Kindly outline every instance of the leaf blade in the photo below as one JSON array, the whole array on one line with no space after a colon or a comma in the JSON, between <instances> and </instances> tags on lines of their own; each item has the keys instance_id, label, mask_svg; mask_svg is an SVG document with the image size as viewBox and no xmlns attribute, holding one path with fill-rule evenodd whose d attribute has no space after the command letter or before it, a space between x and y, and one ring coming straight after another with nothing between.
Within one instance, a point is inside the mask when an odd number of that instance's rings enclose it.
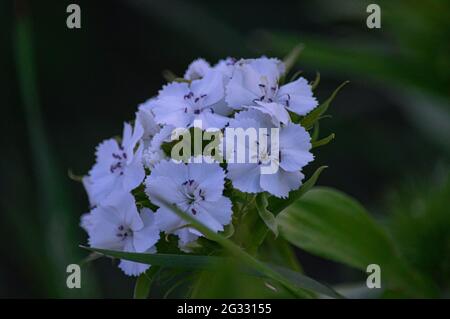
<instances>
[{"instance_id":1,"label":"leaf blade","mask_svg":"<svg viewBox=\"0 0 450 319\"><path fill-rule=\"evenodd\" d=\"M278 231L278 227L276 219L274 215L267 209L268 205L268 202L267 197L265 193L262 193L258 194L255 201L257 210L260 217L264 222L267 227L274 233L275 237L277 237L279 233Z\"/></svg>"},{"instance_id":2,"label":"leaf blade","mask_svg":"<svg viewBox=\"0 0 450 319\"><path fill-rule=\"evenodd\" d=\"M378 264L382 268L383 276L390 285L403 289L413 296L417 294L433 295L433 287L406 264L398 253L393 243L383 229L376 223L359 203L342 193L329 188L318 187L307 193L294 204L277 216L280 227L280 234L292 244L309 252L347 265L365 271L369 264Z\"/></svg>"}]
</instances>

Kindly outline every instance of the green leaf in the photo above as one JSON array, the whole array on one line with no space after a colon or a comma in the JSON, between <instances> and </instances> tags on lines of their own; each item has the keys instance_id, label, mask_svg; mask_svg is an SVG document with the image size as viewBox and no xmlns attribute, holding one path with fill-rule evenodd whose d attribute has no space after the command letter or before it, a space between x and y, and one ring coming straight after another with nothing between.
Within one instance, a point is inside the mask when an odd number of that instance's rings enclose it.
<instances>
[{"instance_id":1,"label":"green leaf","mask_svg":"<svg viewBox=\"0 0 450 319\"><path fill-rule=\"evenodd\" d=\"M322 115L326 112L330 104L334 99L339 91L347 84L349 83L349 81L345 81L334 90L334 91L328 99L312 111L305 116L301 121L301 125L307 129L309 129L313 126L315 122L319 120Z\"/></svg>"},{"instance_id":2,"label":"green leaf","mask_svg":"<svg viewBox=\"0 0 450 319\"><path fill-rule=\"evenodd\" d=\"M280 228L280 234L292 244L309 252L365 271L369 264L378 264L382 270L382 279L394 287L403 289L413 296L433 296L433 288L427 283L403 261L390 239L382 228L376 223L359 203L345 194L329 188L315 188L307 193L294 204L277 216Z\"/></svg>"},{"instance_id":3,"label":"green leaf","mask_svg":"<svg viewBox=\"0 0 450 319\"><path fill-rule=\"evenodd\" d=\"M163 254L134 253L93 248L82 246L80 247L103 255L152 265L149 270L156 272L159 266L187 269L206 270L210 270L221 265L229 263L230 259L226 257L209 256L189 255ZM255 267L255 265L247 264L248 267L242 269L242 273L250 274L256 276L273 279L284 285L289 289L294 289L299 295L304 297L310 295L302 295L306 292L300 292L304 289L308 290L312 292L321 293L331 297L336 297L336 293L326 292L323 285L313 279L282 267L270 265L261 262L254 259L258 263L259 267ZM135 288L134 296L144 298L147 296L150 288L150 277L155 273L144 273L138 279ZM278 277L273 274L285 273L287 277ZM237 247L245 256L252 258Z\"/></svg>"},{"instance_id":4,"label":"green leaf","mask_svg":"<svg viewBox=\"0 0 450 319\"><path fill-rule=\"evenodd\" d=\"M278 234L278 229L277 222L275 217L267 208L268 205L267 196L265 193L261 193L257 195L256 200L256 206L258 213L260 217L264 222L267 227L274 233L277 238Z\"/></svg>"},{"instance_id":5,"label":"green leaf","mask_svg":"<svg viewBox=\"0 0 450 319\"><path fill-rule=\"evenodd\" d=\"M102 249L80 246L85 249L115 258L128 260L145 264L149 264L153 266L161 266L174 268L193 269L206 269L211 266L211 264L223 262L223 257L211 256L188 255L174 254L163 254L135 253Z\"/></svg>"},{"instance_id":6,"label":"green leaf","mask_svg":"<svg viewBox=\"0 0 450 319\"><path fill-rule=\"evenodd\" d=\"M319 138L320 126L319 121L317 121L314 125L312 134L311 135L311 141L312 145L316 140L317 142L318 136Z\"/></svg>"},{"instance_id":7,"label":"green leaf","mask_svg":"<svg viewBox=\"0 0 450 319\"><path fill-rule=\"evenodd\" d=\"M143 273L137 278L134 290L134 299L147 299L148 296L150 292L151 286L151 284L155 275L159 270L159 266L151 266L147 271Z\"/></svg>"},{"instance_id":8,"label":"green leaf","mask_svg":"<svg viewBox=\"0 0 450 319\"><path fill-rule=\"evenodd\" d=\"M284 209L293 203L307 192L314 186L322 172L328 166L320 166L314 173L298 190L293 191L289 193L289 197L287 199L283 199L272 197L269 203L269 209L272 213L276 215Z\"/></svg>"},{"instance_id":9,"label":"green leaf","mask_svg":"<svg viewBox=\"0 0 450 319\"><path fill-rule=\"evenodd\" d=\"M232 237L235 231L233 224L234 223L230 223L230 224L225 226L223 231L222 234L225 238L229 238Z\"/></svg>"},{"instance_id":10,"label":"green leaf","mask_svg":"<svg viewBox=\"0 0 450 319\"><path fill-rule=\"evenodd\" d=\"M41 99L38 85L40 77L36 68L32 16L31 7L26 10L16 10L16 16L11 21L12 30L11 39L14 43L15 73L14 79L20 98L19 106L23 107L24 123L30 149L27 159L36 175L32 186L36 194L36 201L33 201L33 209L36 213L36 219L31 220L27 214L17 214L11 218L22 229L28 229L28 232L13 232L19 234L21 242L27 243L27 247L18 247L34 266L37 282L32 284L37 285L51 297L85 297L96 293L96 280L88 269L84 273L84 278L88 278L83 289L67 289L61 269L80 257L72 244L78 238L77 229L72 226L78 222L67 187L67 179L62 173L54 146L50 142L41 110ZM40 243L37 248L31 247L36 243ZM60 234L55 242L55 234ZM41 251L36 256L36 250ZM21 196L26 199L26 194Z\"/></svg>"},{"instance_id":11,"label":"green leaf","mask_svg":"<svg viewBox=\"0 0 450 319\"><path fill-rule=\"evenodd\" d=\"M304 287L308 290L330 297L340 299L344 298L343 296L334 290L330 287L315 280L307 276L300 273L287 268L273 265L269 266L283 275L294 283L299 286Z\"/></svg>"},{"instance_id":12,"label":"green leaf","mask_svg":"<svg viewBox=\"0 0 450 319\"><path fill-rule=\"evenodd\" d=\"M303 72L303 70L300 70L296 72L290 77L290 81L288 82L292 82L298 79Z\"/></svg>"},{"instance_id":13,"label":"green leaf","mask_svg":"<svg viewBox=\"0 0 450 319\"><path fill-rule=\"evenodd\" d=\"M177 77L172 71L168 70L163 70L162 75L164 79L168 82L170 82L174 81Z\"/></svg>"},{"instance_id":14,"label":"green leaf","mask_svg":"<svg viewBox=\"0 0 450 319\"><path fill-rule=\"evenodd\" d=\"M290 52L283 60L285 67L285 74L287 74L296 63L302 51L304 46L301 44L299 44L295 46Z\"/></svg>"},{"instance_id":15,"label":"green leaf","mask_svg":"<svg viewBox=\"0 0 450 319\"><path fill-rule=\"evenodd\" d=\"M322 139L315 141L312 142L312 148L317 148L315 147L323 146L327 144L335 138L335 134L333 133Z\"/></svg>"},{"instance_id":16,"label":"green leaf","mask_svg":"<svg viewBox=\"0 0 450 319\"><path fill-rule=\"evenodd\" d=\"M321 76L320 78L320 73L318 72L316 72L316 77L315 79L311 85L311 89L314 90L316 89L320 82Z\"/></svg>"}]
</instances>

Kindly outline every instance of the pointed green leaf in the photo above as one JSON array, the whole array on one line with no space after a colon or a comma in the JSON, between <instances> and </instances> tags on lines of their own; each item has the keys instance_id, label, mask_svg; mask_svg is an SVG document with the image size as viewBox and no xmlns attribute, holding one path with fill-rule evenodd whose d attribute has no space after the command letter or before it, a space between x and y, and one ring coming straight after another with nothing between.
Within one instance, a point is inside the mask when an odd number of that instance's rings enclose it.
<instances>
[{"instance_id":1,"label":"pointed green leaf","mask_svg":"<svg viewBox=\"0 0 450 319\"><path fill-rule=\"evenodd\" d=\"M291 77L289 82L292 82L298 79L303 72L303 70L298 70L300 71L295 72Z\"/></svg>"},{"instance_id":2,"label":"pointed green leaf","mask_svg":"<svg viewBox=\"0 0 450 319\"><path fill-rule=\"evenodd\" d=\"M267 209L268 203L267 199L267 195L265 193L261 193L257 195L256 200L256 206L258 213L260 217L264 222L267 227L274 233L277 238L278 235L278 229L277 222L274 215Z\"/></svg>"},{"instance_id":3,"label":"pointed green leaf","mask_svg":"<svg viewBox=\"0 0 450 319\"><path fill-rule=\"evenodd\" d=\"M316 140L317 142L317 140L319 136L320 126L319 121L318 121L314 124L314 128L313 132L311 136L311 141L312 145Z\"/></svg>"},{"instance_id":4,"label":"pointed green leaf","mask_svg":"<svg viewBox=\"0 0 450 319\"><path fill-rule=\"evenodd\" d=\"M331 141L335 138L335 134L333 133L328 136L322 139L312 142L312 148L314 148L328 144Z\"/></svg>"},{"instance_id":5,"label":"pointed green leaf","mask_svg":"<svg viewBox=\"0 0 450 319\"><path fill-rule=\"evenodd\" d=\"M327 110L330 104L334 99L339 91L347 84L349 83L349 81L345 81L339 86L338 86L328 99L312 111L305 116L301 121L301 125L307 129L310 129L314 124Z\"/></svg>"},{"instance_id":6,"label":"pointed green leaf","mask_svg":"<svg viewBox=\"0 0 450 319\"><path fill-rule=\"evenodd\" d=\"M315 79L311 85L311 89L314 91L316 89L320 82L321 76L320 78L320 73L318 72L316 73L316 77Z\"/></svg>"},{"instance_id":7,"label":"pointed green leaf","mask_svg":"<svg viewBox=\"0 0 450 319\"><path fill-rule=\"evenodd\" d=\"M317 181L321 173L328 166L320 166L314 173L298 190L293 191L289 193L289 197L286 199L282 199L273 197L270 199L269 206L270 211L275 215L279 213L284 209L293 203L313 187Z\"/></svg>"}]
</instances>

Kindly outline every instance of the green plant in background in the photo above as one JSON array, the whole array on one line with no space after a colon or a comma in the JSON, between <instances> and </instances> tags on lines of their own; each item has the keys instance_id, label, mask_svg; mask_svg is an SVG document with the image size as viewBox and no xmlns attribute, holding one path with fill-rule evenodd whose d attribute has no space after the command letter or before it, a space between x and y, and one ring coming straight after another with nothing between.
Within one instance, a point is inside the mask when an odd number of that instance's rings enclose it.
<instances>
[{"instance_id":1,"label":"green plant in background","mask_svg":"<svg viewBox=\"0 0 450 319\"><path fill-rule=\"evenodd\" d=\"M66 266L80 261L81 255L70 242L73 242L76 238L72 224L76 220L70 206L64 176L58 168L53 150L48 142L41 115L35 65L30 16L25 2L18 2L16 10L16 16L14 32L14 49L17 74L26 122L33 166L35 171L36 187L33 192L37 194L38 201L28 208L36 216L36 220L11 209L7 214L9 220L17 231L16 235L21 243L22 251L26 263L33 266L36 282L32 283L44 291L46 296L57 297L70 297L91 296L95 295L97 287L95 278L91 276L89 271L84 272L85 290L69 290L66 285Z\"/></svg>"},{"instance_id":2,"label":"green plant in background","mask_svg":"<svg viewBox=\"0 0 450 319\"><path fill-rule=\"evenodd\" d=\"M319 18L338 31L344 25L355 26L350 33L340 36L326 37L307 33L299 34L266 30L255 34L254 43L263 50L267 50L273 54L284 52L300 41L308 47L302 57L302 63L323 69L327 69L347 77L370 79L386 90L393 99L398 101L406 117L434 143L445 150L448 156L450 149L449 139L450 133L450 65L448 57L450 53L450 46L447 38L450 27L449 19L441 12L448 12L450 5L445 1L409 1L406 6L405 2L377 1L381 9L382 28L373 32L365 27L366 8L370 1L350 1L337 2L319 1L313 6Z\"/></svg>"}]
</instances>

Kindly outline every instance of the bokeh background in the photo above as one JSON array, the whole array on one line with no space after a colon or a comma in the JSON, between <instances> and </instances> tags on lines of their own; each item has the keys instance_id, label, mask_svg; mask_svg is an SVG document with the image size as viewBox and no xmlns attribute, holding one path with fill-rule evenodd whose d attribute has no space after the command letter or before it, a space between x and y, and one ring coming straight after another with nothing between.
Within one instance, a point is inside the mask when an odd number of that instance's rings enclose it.
<instances>
[{"instance_id":1,"label":"bokeh background","mask_svg":"<svg viewBox=\"0 0 450 319\"><path fill-rule=\"evenodd\" d=\"M88 208L88 201L81 184L69 178L69 171L76 175L85 174L94 162L94 148L101 140L121 133L123 121L132 119L137 105L155 94L165 81L161 74L168 69L181 76L192 59L202 57L212 62L227 56L252 57L264 54L283 58L297 44L302 43L304 48L296 68L303 70L306 78L313 81L317 71L322 75L317 95L321 102L344 80L351 81L334 101L330 109L331 118L321 121L322 136L335 132L337 137L331 144L315 151L317 162L306 173L323 164L330 166L320 177L319 184L337 188L358 199L389 231L406 257L417 267L435 277L442 290L442 296L449 296L450 275L450 202L449 162L450 158L450 25L448 1L374 1L381 6L382 29L368 29L366 25L366 7L371 1L183 1L179 0L47 1L0 1L0 102L1 106L0 191L0 297L128 297L132 295L134 280L125 276L107 259L96 260L83 268L82 290L68 290L65 285L67 264L80 262L88 254L77 246L86 242L86 237L79 225L79 218ZM297 249L298 258L309 276L333 285L361 281L364 274ZM82 29L66 28L66 8L69 3L80 4L82 16Z\"/></svg>"}]
</instances>

